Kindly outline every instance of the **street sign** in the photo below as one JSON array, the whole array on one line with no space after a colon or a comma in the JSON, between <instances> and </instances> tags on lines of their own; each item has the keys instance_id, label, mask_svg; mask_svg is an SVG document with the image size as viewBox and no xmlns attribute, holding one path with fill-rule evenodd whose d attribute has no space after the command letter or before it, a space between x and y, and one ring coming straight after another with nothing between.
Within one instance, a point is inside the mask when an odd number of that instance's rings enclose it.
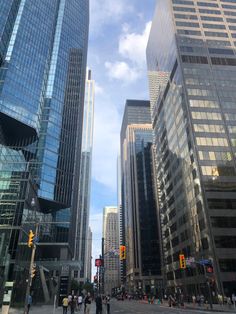
<instances>
[{"instance_id":1,"label":"street sign","mask_svg":"<svg viewBox=\"0 0 236 314\"><path fill-rule=\"evenodd\" d=\"M187 258L186 259L186 266L193 266L191 265L195 263L195 258L193 257L189 257Z\"/></svg>"},{"instance_id":2,"label":"street sign","mask_svg":"<svg viewBox=\"0 0 236 314\"><path fill-rule=\"evenodd\" d=\"M212 261L208 259L203 259L199 261L199 264L204 265L212 265Z\"/></svg>"}]
</instances>

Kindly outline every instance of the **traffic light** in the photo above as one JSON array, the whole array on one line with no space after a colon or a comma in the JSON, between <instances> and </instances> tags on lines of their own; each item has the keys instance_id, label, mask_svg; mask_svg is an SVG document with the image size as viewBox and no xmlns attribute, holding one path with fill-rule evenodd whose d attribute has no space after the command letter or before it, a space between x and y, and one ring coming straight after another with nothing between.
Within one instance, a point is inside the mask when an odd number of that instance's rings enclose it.
<instances>
[{"instance_id":1,"label":"traffic light","mask_svg":"<svg viewBox=\"0 0 236 314\"><path fill-rule=\"evenodd\" d=\"M28 247L32 247L33 246L34 238L35 235L32 230L30 230L28 236Z\"/></svg>"},{"instance_id":2,"label":"traffic light","mask_svg":"<svg viewBox=\"0 0 236 314\"><path fill-rule=\"evenodd\" d=\"M31 270L31 278L34 278L36 274L36 264L33 264Z\"/></svg>"},{"instance_id":3,"label":"traffic light","mask_svg":"<svg viewBox=\"0 0 236 314\"><path fill-rule=\"evenodd\" d=\"M211 274L215 273L214 272L213 266L211 265L205 265L205 267L206 273Z\"/></svg>"},{"instance_id":4,"label":"traffic light","mask_svg":"<svg viewBox=\"0 0 236 314\"><path fill-rule=\"evenodd\" d=\"M185 255L183 254L179 254L179 257L180 269L186 269L186 262Z\"/></svg>"},{"instance_id":5,"label":"traffic light","mask_svg":"<svg viewBox=\"0 0 236 314\"><path fill-rule=\"evenodd\" d=\"M120 260L125 260L126 258L126 246L122 245L120 247Z\"/></svg>"}]
</instances>

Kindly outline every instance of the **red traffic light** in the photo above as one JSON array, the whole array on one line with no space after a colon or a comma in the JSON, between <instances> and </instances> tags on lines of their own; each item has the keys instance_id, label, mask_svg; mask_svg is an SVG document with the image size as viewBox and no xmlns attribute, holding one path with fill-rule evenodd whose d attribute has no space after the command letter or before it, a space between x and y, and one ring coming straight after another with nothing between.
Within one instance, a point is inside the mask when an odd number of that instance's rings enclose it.
<instances>
[{"instance_id":1,"label":"red traffic light","mask_svg":"<svg viewBox=\"0 0 236 314\"><path fill-rule=\"evenodd\" d=\"M213 267L214 266L208 265L206 267L206 272L210 274L214 272Z\"/></svg>"}]
</instances>

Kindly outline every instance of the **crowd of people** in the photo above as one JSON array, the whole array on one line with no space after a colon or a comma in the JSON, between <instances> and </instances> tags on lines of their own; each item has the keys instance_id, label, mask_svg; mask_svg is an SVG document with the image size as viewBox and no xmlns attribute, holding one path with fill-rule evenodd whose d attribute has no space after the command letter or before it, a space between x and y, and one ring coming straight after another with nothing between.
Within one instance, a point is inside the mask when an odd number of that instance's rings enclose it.
<instances>
[{"instance_id":1,"label":"crowd of people","mask_svg":"<svg viewBox=\"0 0 236 314\"><path fill-rule=\"evenodd\" d=\"M183 294L178 294L180 295L174 294L169 294L169 297L165 296L164 299L168 299L168 303L169 307L182 306L184 306L184 299L185 299ZM228 296L223 296L220 294L217 295L216 302L217 303L222 306L224 305L228 305L229 309L233 304L234 308L236 308L236 296L233 292L232 297ZM192 295L192 297L188 296L187 299L187 303L191 303L191 301L194 306L196 305L200 307L204 305L209 303L208 301L203 294L198 294L195 296L196 295Z\"/></svg>"},{"instance_id":2,"label":"crowd of people","mask_svg":"<svg viewBox=\"0 0 236 314\"><path fill-rule=\"evenodd\" d=\"M67 298L67 296L63 298L62 302L63 310L63 314L73 314L79 312L85 313L86 314L90 314L91 306L93 299L93 298L89 292L84 296L82 294L76 295L72 292ZM104 296L98 294L95 299L96 307L96 314L102 314L102 312L105 307L106 313L106 314L110 314L110 295Z\"/></svg>"}]
</instances>

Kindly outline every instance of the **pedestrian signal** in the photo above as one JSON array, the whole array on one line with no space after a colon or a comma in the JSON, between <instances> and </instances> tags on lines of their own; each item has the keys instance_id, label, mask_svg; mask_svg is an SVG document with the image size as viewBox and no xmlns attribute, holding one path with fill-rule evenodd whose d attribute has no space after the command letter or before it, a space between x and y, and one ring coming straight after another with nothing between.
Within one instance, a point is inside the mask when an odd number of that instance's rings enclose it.
<instances>
[{"instance_id":1,"label":"pedestrian signal","mask_svg":"<svg viewBox=\"0 0 236 314\"><path fill-rule=\"evenodd\" d=\"M35 235L32 230L30 230L28 236L28 247L32 247L33 246L34 238Z\"/></svg>"},{"instance_id":2,"label":"pedestrian signal","mask_svg":"<svg viewBox=\"0 0 236 314\"><path fill-rule=\"evenodd\" d=\"M122 245L120 247L120 260L125 260L126 258L126 246Z\"/></svg>"},{"instance_id":3,"label":"pedestrian signal","mask_svg":"<svg viewBox=\"0 0 236 314\"><path fill-rule=\"evenodd\" d=\"M181 254L179 255L180 269L186 269L186 262L185 255L183 254Z\"/></svg>"},{"instance_id":4,"label":"pedestrian signal","mask_svg":"<svg viewBox=\"0 0 236 314\"><path fill-rule=\"evenodd\" d=\"M213 274L214 273L213 266L211 265L206 265L206 273L211 274Z\"/></svg>"}]
</instances>

